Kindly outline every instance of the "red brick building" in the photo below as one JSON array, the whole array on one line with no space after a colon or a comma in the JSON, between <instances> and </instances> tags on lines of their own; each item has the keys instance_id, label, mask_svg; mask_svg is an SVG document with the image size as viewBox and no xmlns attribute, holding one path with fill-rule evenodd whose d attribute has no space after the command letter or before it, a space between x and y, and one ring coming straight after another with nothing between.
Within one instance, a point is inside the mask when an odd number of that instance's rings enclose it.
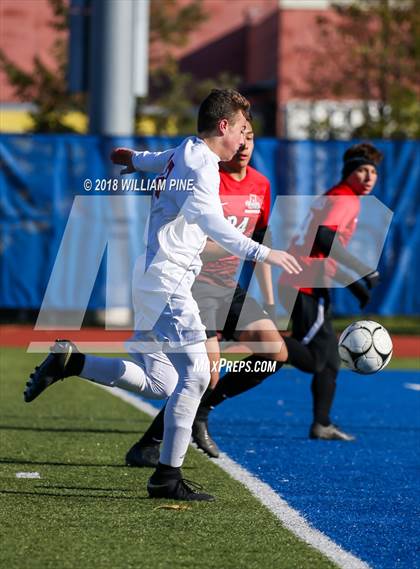
<instances>
[{"instance_id":1,"label":"red brick building","mask_svg":"<svg viewBox=\"0 0 420 569\"><path fill-rule=\"evenodd\" d=\"M241 77L241 90L252 99L255 112L262 122L265 134L270 135L300 137L305 136L305 125L311 105L301 94L309 69L310 58L304 57L318 41L316 19L321 14L333 17L330 0L201 0L208 17L189 37L189 45L177 51L182 70L191 72L199 78L213 77L225 70ZM48 0L1 0L0 5L0 46L7 54L26 69L30 69L34 54L46 61L52 61L51 49L56 33L48 25L51 15ZM10 123L10 113L17 102L4 75L0 73L0 100L6 123Z\"/></svg>"}]
</instances>

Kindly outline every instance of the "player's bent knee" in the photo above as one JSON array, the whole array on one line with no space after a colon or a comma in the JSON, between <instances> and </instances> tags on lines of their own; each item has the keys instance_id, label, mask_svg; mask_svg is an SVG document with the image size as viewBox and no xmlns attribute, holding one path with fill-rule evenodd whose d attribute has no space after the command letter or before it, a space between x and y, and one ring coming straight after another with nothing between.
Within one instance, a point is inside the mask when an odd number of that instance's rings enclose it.
<instances>
[{"instance_id":1,"label":"player's bent knee","mask_svg":"<svg viewBox=\"0 0 420 569\"><path fill-rule=\"evenodd\" d=\"M193 398L201 399L209 384L210 380L210 372L206 373L200 373L184 380L184 387L183 391Z\"/></svg>"},{"instance_id":2,"label":"player's bent knee","mask_svg":"<svg viewBox=\"0 0 420 569\"><path fill-rule=\"evenodd\" d=\"M262 346L263 348L262 353L266 358L275 360L279 362L286 362L288 358L288 353L287 346L281 338L271 338L271 340L262 340Z\"/></svg>"},{"instance_id":3,"label":"player's bent knee","mask_svg":"<svg viewBox=\"0 0 420 569\"><path fill-rule=\"evenodd\" d=\"M317 374L322 372L325 369L326 365L326 360L324 359L316 359L315 361L314 368L313 372Z\"/></svg>"},{"instance_id":4,"label":"player's bent knee","mask_svg":"<svg viewBox=\"0 0 420 569\"><path fill-rule=\"evenodd\" d=\"M186 395L182 393L174 393L170 399L169 399L167 407L171 408L172 412L169 416L169 424L174 423L177 427L186 428L191 428L191 424L200 403L200 399ZM166 420L166 414L165 416L165 422Z\"/></svg>"},{"instance_id":5,"label":"player's bent knee","mask_svg":"<svg viewBox=\"0 0 420 569\"><path fill-rule=\"evenodd\" d=\"M154 378L147 378L144 394L147 398L152 399L160 400L161 399L166 399L171 396L177 384L177 378L168 377L166 381L159 381Z\"/></svg>"},{"instance_id":6,"label":"player's bent knee","mask_svg":"<svg viewBox=\"0 0 420 569\"><path fill-rule=\"evenodd\" d=\"M189 369L188 373L182 376L181 376L176 388L177 393L182 393L192 398L200 400L202 396L207 388L210 381L210 369L202 370L204 369L197 370Z\"/></svg>"},{"instance_id":7,"label":"player's bent knee","mask_svg":"<svg viewBox=\"0 0 420 569\"><path fill-rule=\"evenodd\" d=\"M288 351L283 339L275 327L274 323L270 320L266 319L267 320L261 320L256 322L241 334L240 340L248 345L254 353L260 354L269 359L273 359L280 362L284 362L287 361L288 355Z\"/></svg>"},{"instance_id":8,"label":"player's bent knee","mask_svg":"<svg viewBox=\"0 0 420 569\"><path fill-rule=\"evenodd\" d=\"M288 358L288 352L287 347L283 339L279 342L279 346L277 352L276 350L276 355L274 359L275 359L280 362L287 362Z\"/></svg>"},{"instance_id":9,"label":"player's bent knee","mask_svg":"<svg viewBox=\"0 0 420 569\"><path fill-rule=\"evenodd\" d=\"M161 396L158 398L162 399L165 399L171 396L176 386L176 382L175 384L168 384L162 387L158 392L158 394Z\"/></svg>"}]
</instances>

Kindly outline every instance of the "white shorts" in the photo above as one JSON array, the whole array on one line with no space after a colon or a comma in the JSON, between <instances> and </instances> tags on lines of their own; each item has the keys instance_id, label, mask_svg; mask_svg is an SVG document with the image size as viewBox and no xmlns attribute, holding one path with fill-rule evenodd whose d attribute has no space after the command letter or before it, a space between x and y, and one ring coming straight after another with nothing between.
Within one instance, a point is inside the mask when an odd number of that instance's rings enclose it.
<instances>
[{"instance_id":1,"label":"white shorts","mask_svg":"<svg viewBox=\"0 0 420 569\"><path fill-rule=\"evenodd\" d=\"M135 332L129 343L128 349L130 353L137 352L149 353L153 351L162 351L165 344L174 349L190 344L198 343L206 340L205 327L201 321L198 306L191 293L191 289L196 277L196 271L187 270L169 261L165 261L152 266L145 275L142 266L135 273L133 283L133 301L135 313Z\"/></svg>"}]
</instances>

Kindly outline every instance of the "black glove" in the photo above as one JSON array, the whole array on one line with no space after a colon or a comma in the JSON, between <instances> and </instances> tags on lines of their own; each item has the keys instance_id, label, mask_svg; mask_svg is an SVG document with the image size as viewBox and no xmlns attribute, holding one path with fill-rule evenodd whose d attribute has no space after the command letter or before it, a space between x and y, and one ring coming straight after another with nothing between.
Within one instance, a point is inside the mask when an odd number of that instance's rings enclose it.
<instances>
[{"instance_id":1,"label":"black glove","mask_svg":"<svg viewBox=\"0 0 420 569\"><path fill-rule=\"evenodd\" d=\"M347 287L350 291L359 301L359 305L362 310L368 303L370 299L370 293L368 289L365 285L364 287L365 277L351 284Z\"/></svg>"},{"instance_id":2,"label":"black glove","mask_svg":"<svg viewBox=\"0 0 420 569\"><path fill-rule=\"evenodd\" d=\"M375 287L380 283L380 273L376 270L363 277L362 281L363 279L369 290L370 290Z\"/></svg>"},{"instance_id":3,"label":"black glove","mask_svg":"<svg viewBox=\"0 0 420 569\"><path fill-rule=\"evenodd\" d=\"M271 320L276 323L276 308L275 304L270 304L264 303L263 306L264 310L268 315Z\"/></svg>"}]
</instances>

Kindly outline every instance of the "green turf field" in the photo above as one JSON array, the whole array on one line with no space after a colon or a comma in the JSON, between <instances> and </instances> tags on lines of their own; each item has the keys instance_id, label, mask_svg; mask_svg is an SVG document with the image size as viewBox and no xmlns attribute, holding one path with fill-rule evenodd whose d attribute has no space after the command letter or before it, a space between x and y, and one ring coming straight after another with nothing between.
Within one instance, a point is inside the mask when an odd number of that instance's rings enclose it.
<instances>
[{"instance_id":1,"label":"green turf field","mask_svg":"<svg viewBox=\"0 0 420 569\"><path fill-rule=\"evenodd\" d=\"M0 565L6 569L107 569L132 568L153 569L164 568L219 569L326 568L334 565L283 528L278 520L243 487L196 450L189 450L184 469L185 477L201 483L218 497L215 503L187 504L150 500L144 489L151 471L124 467L124 453L149 423L149 417L83 380L71 379L55 385L32 404L24 404L22 397L25 377L41 356L28 354L18 349L2 349L0 363L1 423L1 485L0 520L1 536ZM38 472L40 479L17 479L18 472ZM164 509L171 504L179 509Z\"/></svg>"}]
</instances>

